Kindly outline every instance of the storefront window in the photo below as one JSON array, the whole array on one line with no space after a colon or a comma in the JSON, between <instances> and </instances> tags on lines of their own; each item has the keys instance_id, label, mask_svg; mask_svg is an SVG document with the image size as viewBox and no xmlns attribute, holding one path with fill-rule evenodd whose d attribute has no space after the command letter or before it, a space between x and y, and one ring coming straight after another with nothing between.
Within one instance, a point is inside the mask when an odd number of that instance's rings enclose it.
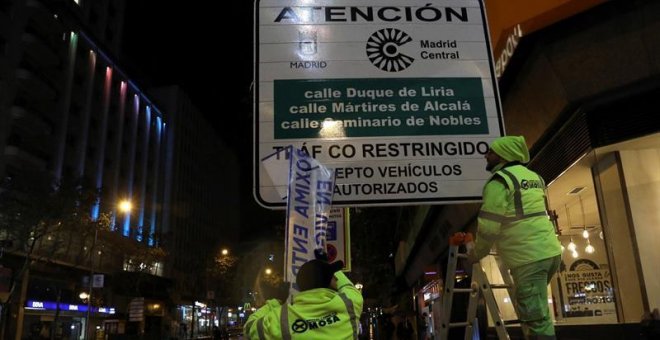
<instances>
[{"instance_id":1,"label":"storefront window","mask_svg":"<svg viewBox=\"0 0 660 340\"><path fill-rule=\"evenodd\" d=\"M205 306L199 306L199 304L194 307L191 305L177 307L180 320L179 323L179 335L190 334L191 330L189 326L193 326L192 333L195 335L207 335L211 334L213 323L214 322L213 318L214 316L211 309Z\"/></svg>"},{"instance_id":2,"label":"storefront window","mask_svg":"<svg viewBox=\"0 0 660 340\"><path fill-rule=\"evenodd\" d=\"M562 261L559 273L556 277L556 285L553 285L553 296L557 301L557 319L562 322L570 324L616 323L617 321L614 291L612 275L608 261L606 250L600 227L594 226L577 233L573 230L573 235L561 235L560 240L563 247ZM584 239L583 234L589 236Z\"/></svg>"},{"instance_id":3,"label":"storefront window","mask_svg":"<svg viewBox=\"0 0 660 340\"><path fill-rule=\"evenodd\" d=\"M595 160L595 152L586 155L549 185L548 192L551 209L558 215L557 226L560 233L559 239L562 245L562 260L559 271L550 285L556 321L558 325L617 323L616 297L613 278L603 231L591 168Z\"/></svg>"},{"instance_id":4,"label":"storefront window","mask_svg":"<svg viewBox=\"0 0 660 340\"><path fill-rule=\"evenodd\" d=\"M593 150L583 157L549 185L548 190L551 207L558 215L559 238L563 247L561 268L551 285L552 296L555 303L555 317L558 325L627 323L637 322L646 308L643 302L649 298L643 296L649 281L644 278L658 271L645 270L645 261L657 261L660 256L652 244L656 231L648 225L657 226L660 219L657 207L660 203L660 133Z\"/></svg>"},{"instance_id":5,"label":"storefront window","mask_svg":"<svg viewBox=\"0 0 660 340\"><path fill-rule=\"evenodd\" d=\"M660 274L657 264L660 259L660 249L657 245L660 221L660 132L650 135L591 150L548 184L548 196L550 208L557 217L556 226L562 247L560 269L548 286L548 303L556 326L568 325L638 323L643 315L658 307L657 303L660 299ZM515 309L507 289L492 289L504 322L517 320ZM480 262L491 284L506 284L508 276L503 278L496 256L488 256ZM494 325L489 317L489 327Z\"/></svg>"},{"instance_id":6,"label":"storefront window","mask_svg":"<svg viewBox=\"0 0 660 340\"><path fill-rule=\"evenodd\" d=\"M637 323L644 313L658 307L657 303L660 299L660 274L657 263L660 258L660 249L657 245L658 227L660 221L660 133L653 134L596 149L592 166L596 193L609 261L612 266L612 270L617 298L617 310L620 323Z\"/></svg>"},{"instance_id":7,"label":"storefront window","mask_svg":"<svg viewBox=\"0 0 660 340\"><path fill-rule=\"evenodd\" d=\"M560 269L549 285L549 306L557 325L637 323L644 312L659 307L652 304L660 298L660 273L657 269L657 262L660 258L660 248L656 244L660 219L660 133L596 149L585 155L548 185L548 196L551 209L558 215L557 227L562 248L562 261ZM516 314L507 290L493 290L504 320L516 320ZM490 256L481 262L490 282L496 284L505 283L494 257Z\"/></svg>"}]
</instances>

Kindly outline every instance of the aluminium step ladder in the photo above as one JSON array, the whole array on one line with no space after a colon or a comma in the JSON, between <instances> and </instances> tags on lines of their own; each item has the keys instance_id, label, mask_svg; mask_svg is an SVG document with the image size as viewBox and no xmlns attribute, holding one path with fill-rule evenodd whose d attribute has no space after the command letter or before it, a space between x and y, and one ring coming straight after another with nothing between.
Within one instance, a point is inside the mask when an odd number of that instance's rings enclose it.
<instances>
[{"instance_id":1,"label":"aluminium step ladder","mask_svg":"<svg viewBox=\"0 0 660 340\"><path fill-rule=\"evenodd\" d=\"M450 328L465 327L465 340L473 340L473 336L478 328L478 320L476 316L479 298L483 296L496 330L497 334L499 340L506 340L510 339L508 334L492 289L507 289L511 298L513 295L513 283L510 275L498 259L497 263L503 278L504 284L490 284L486 275L479 262L473 264L472 271L472 279L470 288L455 288L455 279L457 263L459 258L463 258L467 259L467 254L463 253L459 253L459 245L471 246L473 239L471 234L459 233L455 233L450 239L447 270L443 298L443 310L440 331L440 339L444 340L448 339L449 332ZM470 294L467 315L467 320L463 322L450 322L454 293L465 293ZM478 339L478 332L475 337Z\"/></svg>"}]
</instances>

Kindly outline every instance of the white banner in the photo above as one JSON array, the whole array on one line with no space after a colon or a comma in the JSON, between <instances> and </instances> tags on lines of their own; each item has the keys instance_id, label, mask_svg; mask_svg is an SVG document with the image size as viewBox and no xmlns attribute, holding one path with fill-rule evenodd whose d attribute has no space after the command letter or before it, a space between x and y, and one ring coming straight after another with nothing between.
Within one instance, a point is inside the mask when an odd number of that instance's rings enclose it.
<instances>
[{"instance_id":1,"label":"white banner","mask_svg":"<svg viewBox=\"0 0 660 340\"><path fill-rule=\"evenodd\" d=\"M326 239L327 227L332 201L335 175L333 170L327 168L303 151L291 148L289 154L290 166L287 199L287 228L285 266L285 281L294 283L295 289L295 277L300 267L306 262L314 258L314 249L326 249Z\"/></svg>"}]
</instances>

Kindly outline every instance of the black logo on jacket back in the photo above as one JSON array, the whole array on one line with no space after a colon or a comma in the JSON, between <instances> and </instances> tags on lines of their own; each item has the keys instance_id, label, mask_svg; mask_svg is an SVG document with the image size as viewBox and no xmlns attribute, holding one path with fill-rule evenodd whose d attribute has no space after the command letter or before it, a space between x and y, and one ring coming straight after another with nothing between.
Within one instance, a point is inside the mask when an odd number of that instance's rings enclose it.
<instances>
[{"instance_id":1,"label":"black logo on jacket back","mask_svg":"<svg viewBox=\"0 0 660 340\"><path fill-rule=\"evenodd\" d=\"M539 180L528 180L524 179L522 180L521 181L521 188L524 189L543 189L545 188L543 182Z\"/></svg>"},{"instance_id":2,"label":"black logo on jacket back","mask_svg":"<svg viewBox=\"0 0 660 340\"><path fill-rule=\"evenodd\" d=\"M297 319L293 322L291 326L291 330L295 333L303 333L307 331L327 326L335 323L340 321L340 318L334 313L322 317L321 318L304 320L302 319Z\"/></svg>"}]
</instances>

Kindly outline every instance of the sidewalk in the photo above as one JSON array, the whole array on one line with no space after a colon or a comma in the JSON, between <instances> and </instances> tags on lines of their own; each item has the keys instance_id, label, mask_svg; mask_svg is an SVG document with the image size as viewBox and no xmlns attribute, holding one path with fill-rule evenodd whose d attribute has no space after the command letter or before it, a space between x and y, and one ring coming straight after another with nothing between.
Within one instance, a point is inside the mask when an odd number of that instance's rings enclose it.
<instances>
[{"instance_id":1,"label":"sidewalk","mask_svg":"<svg viewBox=\"0 0 660 340\"><path fill-rule=\"evenodd\" d=\"M558 340L573 340L596 339L618 340L645 339L641 335L642 330L640 324L611 324L607 325L588 325L566 326L555 326L556 335ZM511 340L524 340L520 327L506 327ZM488 328L488 339L498 339L494 328ZM657 340L655 339L647 339L650 340Z\"/></svg>"}]
</instances>

